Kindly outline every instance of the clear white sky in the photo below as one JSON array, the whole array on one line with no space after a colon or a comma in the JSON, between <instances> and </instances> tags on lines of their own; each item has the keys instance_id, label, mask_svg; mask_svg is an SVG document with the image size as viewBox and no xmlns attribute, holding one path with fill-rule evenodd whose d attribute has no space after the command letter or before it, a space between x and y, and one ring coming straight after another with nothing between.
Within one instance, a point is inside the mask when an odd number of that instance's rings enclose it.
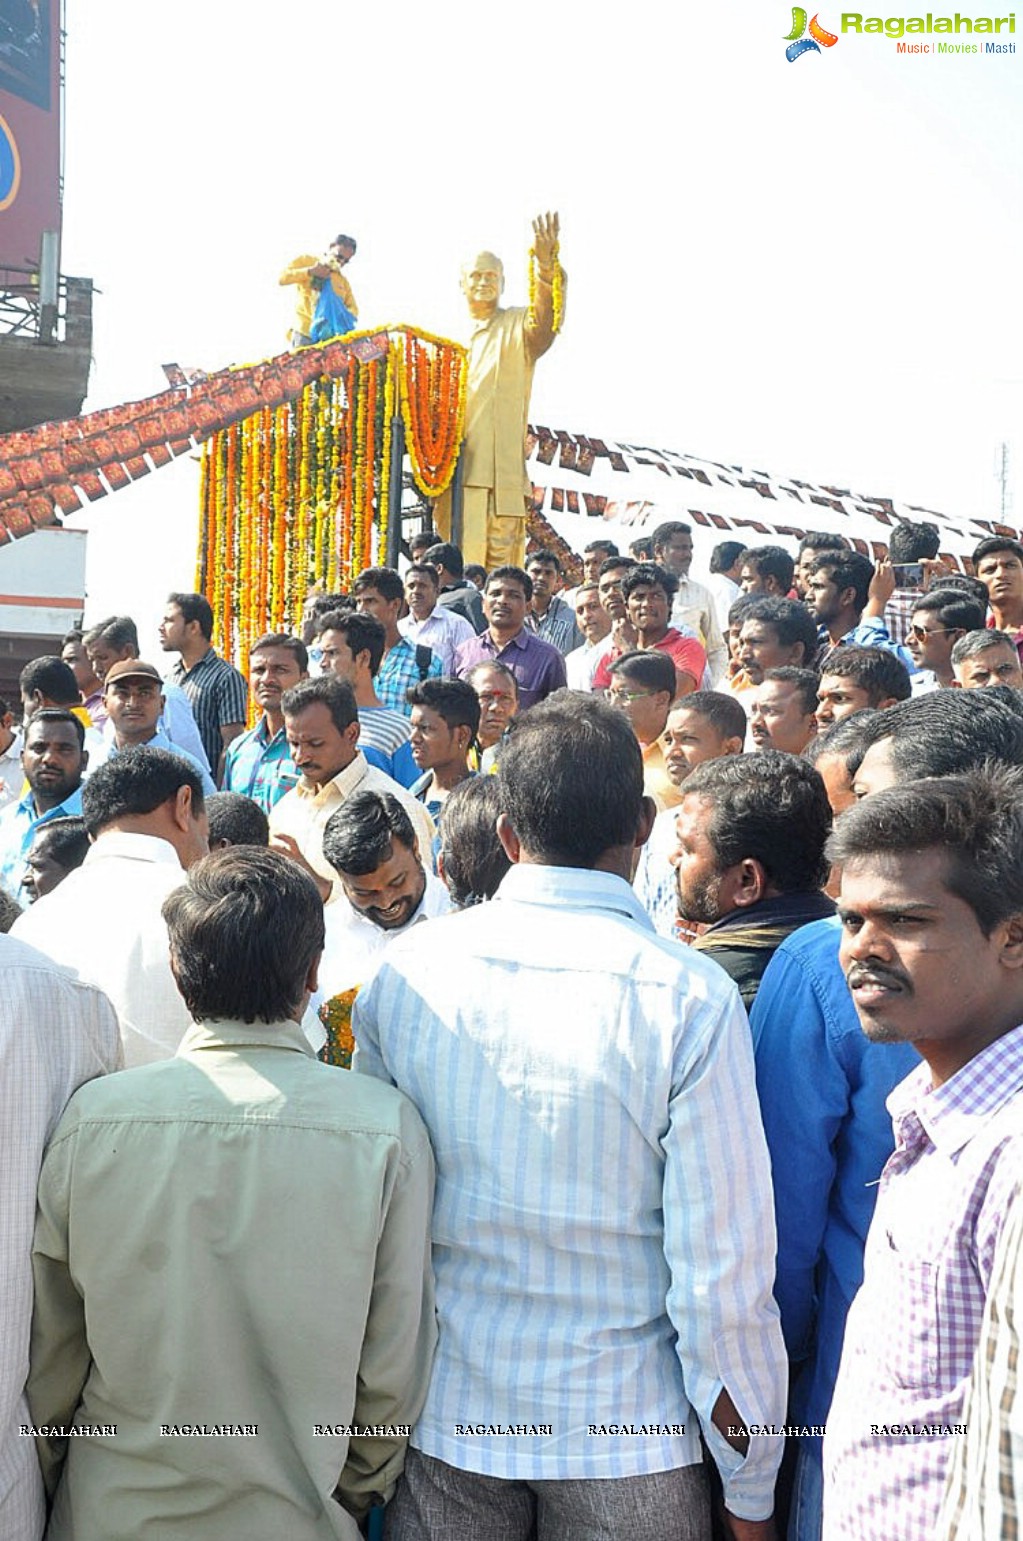
<instances>
[{"instance_id":1,"label":"clear white sky","mask_svg":"<svg viewBox=\"0 0 1023 1541\"><path fill-rule=\"evenodd\" d=\"M1010 441L1016 494L1011 522L1023 523L1023 322L1020 303L1023 231L1023 57L899 57L891 39L846 36L823 54L785 61L792 9L781 0L675 6L643 0L616 6L551 0L543 7L334 0L180 0L172 6L114 0L67 0L67 139L63 270L95 279L95 361L89 409L162 390L162 362L214 367L261 358L284 348L290 297L276 282L287 261L345 229L360 241L350 274L365 324L404 320L450 334L460 325L459 262L484 246L504 256L508 303L523 303L531 214L558 207L570 285L565 330L537 373L531 417L556 427L677 450L985 517L998 516L997 448ZM90 514L89 618L127 607L148 627L168 587L191 587L195 523L195 468L174 466L99 504ZM837 7L819 20L838 32Z\"/></svg>"}]
</instances>

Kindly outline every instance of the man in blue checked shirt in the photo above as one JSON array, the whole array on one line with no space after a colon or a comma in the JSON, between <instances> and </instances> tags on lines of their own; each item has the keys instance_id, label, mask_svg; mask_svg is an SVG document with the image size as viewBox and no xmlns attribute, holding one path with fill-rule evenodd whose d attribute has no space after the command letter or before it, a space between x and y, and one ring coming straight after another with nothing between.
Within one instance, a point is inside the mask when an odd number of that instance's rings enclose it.
<instances>
[{"instance_id":1,"label":"man in blue checked shirt","mask_svg":"<svg viewBox=\"0 0 1023 1541\"><path fill-rule=\"evenodd\" d=\"M283 693L308 676L308 656L306 647L298 638L285 634L267 634L257 640L250 651L250 689L263 714L255 728L233 740L227 748L224 775L224 790L248 795L268 815L276 802L298 783L299 773L294 765L287 741L281 704Z\"/></svg>"},{"instance_id":2,"label":"man in blue checked shirt","mask_svg":"<svg viewBox=\"0 0 1023 1541\"><path fill-rule=\"evenodd\" d=\"M358 612L376 617L385 628L386 650L375 679L376 694L382 706L410 715L411 709L407 701L407 689L424 679L441 677L444 669L441 660L429 647L416 645L398 631L398 623L404 604L404 586L401 577L393 568L366 568L355 580L352 590Z\"/></svg>"},{"instance_id":3,"label":"man in blue checked shirt","mask_svg":"<svg viewBox=\"0 0 1023 1541\"><path fill-rule=\"evenodd\" d=\"M734 986L717 966L657 935L628 883L632 862L652 823L638 744L625 717L594 697L566 692L534 707L509 739L501 760L499 838L513 865L492 901L396 939L355 1006L356 1067L406 1091L426 1121L438 1164L432 1239L440 1335L431 1384L388 1521L390 1541L590 1541L618 1533L636 1541L700 1541L709 1533L709 1497L700 1444L701 1432L719 1469L732 1533L738 1541L768 1541L786 1397L785 1356L772 1287L775 1240L768 1157L757 1106L749 1028Z\"/></svg>"}]
</instances>

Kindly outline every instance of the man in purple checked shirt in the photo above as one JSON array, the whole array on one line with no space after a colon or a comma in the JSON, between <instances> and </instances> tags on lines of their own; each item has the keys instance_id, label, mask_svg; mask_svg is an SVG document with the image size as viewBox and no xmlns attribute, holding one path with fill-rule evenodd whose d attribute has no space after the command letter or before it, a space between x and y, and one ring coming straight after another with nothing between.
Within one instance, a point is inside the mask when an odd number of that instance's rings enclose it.
<instances>
[{"instance_id":1,"label":"man in purple checked shirt","mask_svg":"<svg viewBox=\"0 0 1023 1541\"><path fill-rule=\"evenodd\" d=\"M1023 772L1013 767L905 783L877 791L841 816L827 854L842 868L840 960L863 1031L873 1043L912 1042L924 1061L887 1098L897 1145L882 1174L865 1254L864 1281L848 1315L841 1364L824 1440L824 1541L932 1541L955 1441L963 1436L963 1402L979 1338L996 1248L1023 1153L1023 834Z\"/></svg>"},{"instance_id":2,"label":"man in purple checked shirt","mask_svg":"<svg viewBox=\"0 0 1023 1541\"><path fill-rule=\"evenodd\" d=\"M461 644L456 653L456 674L464 679L478 663L497 660L505 664L515 676L519 690L519 710L523 711L566 685L565 659L557 649L525 628L527 608L532 598L532 581L526 572L514 565L495 568L488 576L483 599L483 610L488 622L488 628L478 636Z\"/></svg>"}]
</instances>

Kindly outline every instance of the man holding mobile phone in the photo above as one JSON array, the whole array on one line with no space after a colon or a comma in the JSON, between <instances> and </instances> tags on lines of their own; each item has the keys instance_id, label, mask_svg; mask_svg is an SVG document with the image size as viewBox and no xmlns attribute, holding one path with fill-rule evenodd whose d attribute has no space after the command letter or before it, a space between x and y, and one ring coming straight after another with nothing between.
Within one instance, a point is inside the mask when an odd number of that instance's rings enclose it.
<instances>
[{"instance_id":1,"label":"man holding mobile phone","mask_svg":"<svg viewBox=\"0 0 1023 1541\"><path fill-rule=\"evenodd\" d=\"M934 524L905 521L897 524L892 530L889 542L889 558L894 570L896 588L886 603L883 620L891 641L904 644L908 642L912 612L921 594L927 590L933 563L937 557L940 540L939 530Z\"/></svg>"}]
</instances>

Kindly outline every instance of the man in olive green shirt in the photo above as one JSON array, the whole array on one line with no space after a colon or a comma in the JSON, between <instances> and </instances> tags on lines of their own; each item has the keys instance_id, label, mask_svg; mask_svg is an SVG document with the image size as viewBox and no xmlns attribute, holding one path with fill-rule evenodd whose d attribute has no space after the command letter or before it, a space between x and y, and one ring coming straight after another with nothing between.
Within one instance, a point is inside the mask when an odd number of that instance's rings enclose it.
<instances>
[{"instance_id":1,"label":"man in olive green shirt","mask_svg":"<svg viewBox=\"0 0 1023 1541\"><path fill-rule=\"evenodd\" d=\"M407 1431L421 1409L436 1337L428 1240L434 1167L425 1129L411 1104L392 1088L317 1062L298 1024L313 987L323 940L322 904L310 878L288 857L255 847L224 850L197 863L164 905L175 977L194 1020L174 1058L106 1078L74 1096L56 1130L42 1168L34 1258L36 1297L28 1401L50 1503L49 1541L236 1540L242 1537L312 1541L359 1536L356 1519L389 1494L402 1467Z\"/></svg>"}]
</instances>

